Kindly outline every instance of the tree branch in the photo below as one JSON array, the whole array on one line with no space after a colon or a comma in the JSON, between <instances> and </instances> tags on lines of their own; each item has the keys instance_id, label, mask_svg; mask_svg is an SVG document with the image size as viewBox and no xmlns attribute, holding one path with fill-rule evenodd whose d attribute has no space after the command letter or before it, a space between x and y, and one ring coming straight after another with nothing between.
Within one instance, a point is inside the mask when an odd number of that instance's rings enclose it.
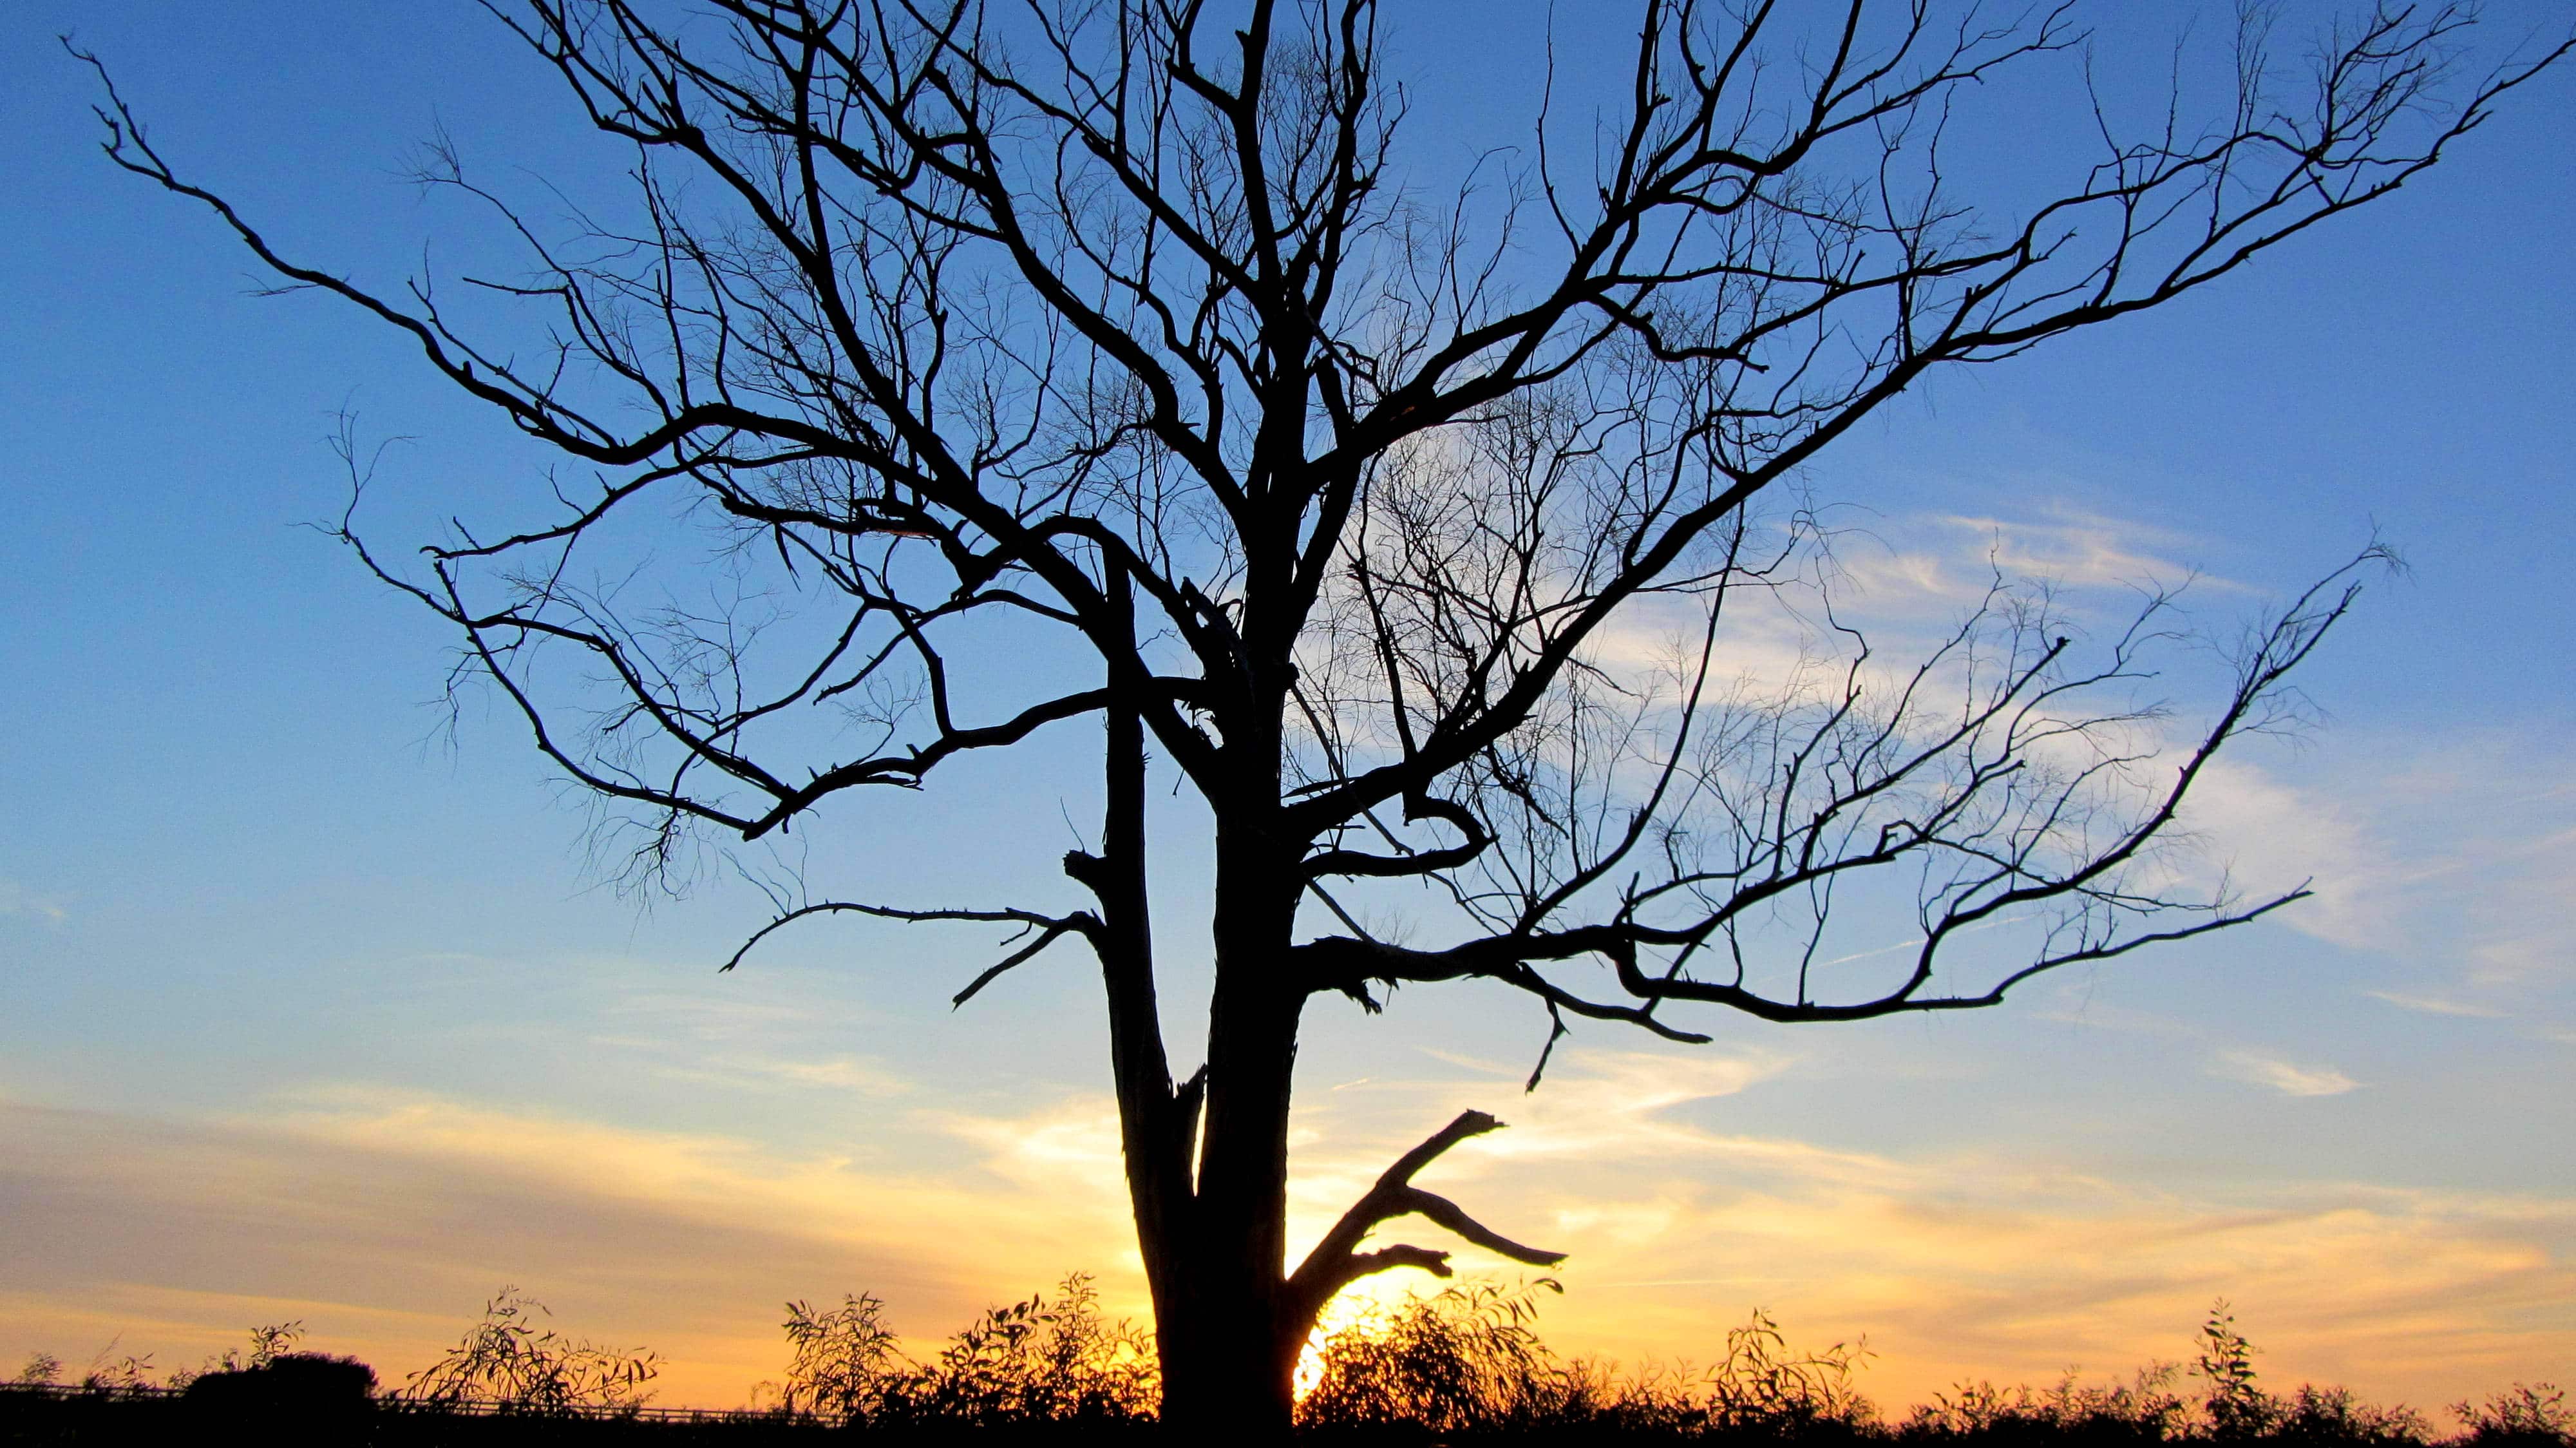
<instances>
[{"instance_id":1,"label":"tree branch","mask_svg":"<svg viewBox=\"0 0 2576 1448\"><path fill-rule=\"evenodd\" d=\"M1289 1279L1289 1290L1308 1320L1337 1292L1359 1278L1396 1267L1413 1266L1447 1277L1447 1254L1411 1246L1396 1246L1364 1254L1356 1249L1372 1228L1396 1217L1419 1213L1475 1245L1513 1260L1548 1268L1563 1262L1565 1254L1527 1246L1489 1230L1447 1199L1411 1185L1412 1177L1461 1141L1500 1129L1505 1124L1482 1111L1466 1111L1395 1161L1359 1201L1353 1204L1314 1247Z\"/></svg>"}]
</instances>

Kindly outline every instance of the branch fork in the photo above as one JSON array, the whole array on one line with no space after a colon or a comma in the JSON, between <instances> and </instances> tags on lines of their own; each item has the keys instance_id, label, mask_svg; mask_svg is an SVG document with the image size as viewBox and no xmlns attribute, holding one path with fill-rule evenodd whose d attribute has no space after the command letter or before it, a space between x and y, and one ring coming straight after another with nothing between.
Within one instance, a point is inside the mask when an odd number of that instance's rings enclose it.
<instances>
[{"instance_id":1,"label":"branch fork","mask_svg":"<svg viewBox=\"0 0 2576 1448\"><path fill-rule=\"evenodd\" d=\"M1341 1289L1369 1275L1410 1266L1443 1278L1451 1276L1448 1252L1401 1242L1370 1251L1359 1251L1360 1242L1379 1224L1407 1215L1421 1215L1478 1247L1528 1265L1551 1268L1563 1263L1566 1254L1517 1243L1481 1224L1449 1199L1412 1185L1413 1176L1461 1141L1501 1129L1506 1124L1483 1111L1468 1110L1397 1159L1321 1239L1288 1281L1291 1307L1309 1320Z\"/></svg>"}]
</instances>

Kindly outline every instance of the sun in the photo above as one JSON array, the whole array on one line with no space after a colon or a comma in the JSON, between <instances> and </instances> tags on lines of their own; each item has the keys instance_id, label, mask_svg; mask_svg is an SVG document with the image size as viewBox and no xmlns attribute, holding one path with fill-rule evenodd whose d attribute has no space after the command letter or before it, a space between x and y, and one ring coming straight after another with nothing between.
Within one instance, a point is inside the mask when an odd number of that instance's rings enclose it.
<instances>
[{"instance_id":1,"label":"sun","mask_svg":"<svg viewBox=\"0 0 2576 1448\"><path fill-rule=\"evenodd\" d=\"M1403 1282L1379 1276L1351 1285L1325 1304L1301 1349L1292 1378L1293 1398L1301 1404L1321 1382L1324 1368L1323 1346L1336 1336L1349 1331L1368 1331L1372 1326L1384 1323L1403 1303L1417 1294L1413 1287Z\"/></svg>"}]
</instances>

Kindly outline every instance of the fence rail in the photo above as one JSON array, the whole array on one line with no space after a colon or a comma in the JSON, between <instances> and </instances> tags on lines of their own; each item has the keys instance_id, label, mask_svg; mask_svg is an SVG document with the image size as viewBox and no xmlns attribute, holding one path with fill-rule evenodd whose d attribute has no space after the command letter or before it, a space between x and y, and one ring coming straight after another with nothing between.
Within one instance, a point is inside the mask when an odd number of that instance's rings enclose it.
<instances>
[{"instance_id":1,"label":"fence rail","mask_svg":"<svg viewBox=\"0 0 2576 1448\"><path fill-rule=\"evenodd\" d=\"M541 1408L493 1400L418 1400L385 1393L366 1400L374 1411L388 1414L481 1417L571 1417L591 1420L702 1423L797 1420L781 1409L718 1409L640 1406L617 1407L575 1406ZM12 1397L75 1402L143 1402L177 1400L185 1396L185 1388L150 1385L0 1383L0 1402Z\"/></svg>"}]
</instances>

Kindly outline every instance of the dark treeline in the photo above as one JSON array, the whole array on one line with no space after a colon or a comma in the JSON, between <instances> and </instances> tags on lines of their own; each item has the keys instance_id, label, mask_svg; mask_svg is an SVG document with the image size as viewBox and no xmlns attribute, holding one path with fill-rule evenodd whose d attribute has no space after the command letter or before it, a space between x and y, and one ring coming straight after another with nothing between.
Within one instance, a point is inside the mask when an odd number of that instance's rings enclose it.
<instances>
[{"instance_id":1,"label":"dark treeline","mask_svg":"<svg viewBox=\"0 0 2576 1448\"><path fill-rule=\"evenodd\" d=\"M155 1379L148 1358L100 1358L69 1381L59 1359L39 1353L0 1394L0 1447L191 1442L242 1436L400 1448L441 1444L719 1442L741 1448L785 1439L1058 1444L1157 1441L1160 1388L1150 1334L1103 1314L1088 1279L1077 1273L1053 1291L987 1311L925 1359L904 1352L873 1295L846 1296L837 1308L787 1304L788 1367L744 1408L720 1413L649 1407L656 1354L603 1348L541 1325L542 1306L506 1287L447 1355L386 1392L363 1363L299 1350L300 1323L257 1329L249 1347ZM1367 1316L1322 1341L1301 1372L1298 1436L1314 1443L1735 1443L1797 1448L2140 1448L2156 1445L2260 1445L2281 1448L2576 1448L2576 1415L2552 1384L2525 1384L2449 1408L2449 1427L2406 1405L2378 1406L2334 1386L2270 1390L2224 1302L2202 1323L2192 1361L2148 1364L2122 1383L2083 1384L2072 1373L2045 1389L1967 1381L1901 1414L1886 1414L1858 1389L1864 1343L1799 1350L1763 1312L1727 1333L1717 1360L1629 1369L1552 1352L1535 1330L1535 1296L1554 1282L1513 1288L1471 1283Z\"/></svg>"}]
</instances>

